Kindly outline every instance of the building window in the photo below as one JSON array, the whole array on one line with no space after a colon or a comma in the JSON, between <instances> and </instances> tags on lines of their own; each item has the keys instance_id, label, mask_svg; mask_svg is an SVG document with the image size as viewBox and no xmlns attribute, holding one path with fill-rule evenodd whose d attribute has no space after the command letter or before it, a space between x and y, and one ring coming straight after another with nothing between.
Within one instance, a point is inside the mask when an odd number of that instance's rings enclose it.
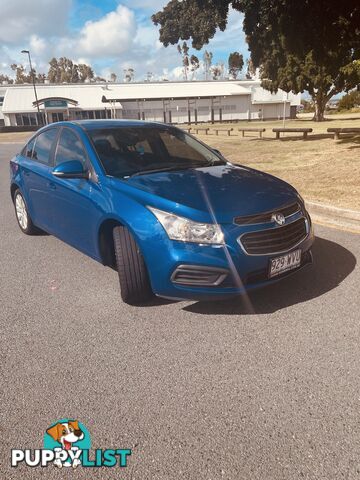
<instances>
[{"instance_id":1,"label":"building window","mask_svg":"<svg viewBox=\"0 0 360 480\"><path fill-rule=\"evenodd\" d=\"M23 114L15 114L16 124L18 126L32 126L43 125L45 124L44 119L44 114L40 113L40 117L38 113L25 113Z\"/></svg>"}]
</instances>

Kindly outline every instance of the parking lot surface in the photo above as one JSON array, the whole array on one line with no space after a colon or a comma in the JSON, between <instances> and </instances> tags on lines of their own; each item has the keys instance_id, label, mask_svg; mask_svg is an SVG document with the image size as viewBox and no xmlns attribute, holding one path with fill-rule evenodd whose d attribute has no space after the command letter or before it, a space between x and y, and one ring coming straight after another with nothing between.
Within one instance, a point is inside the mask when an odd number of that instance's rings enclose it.
<instances>
[{"instance_id":1,"label":"parking lot surface","mask_svg":"<svg viewBox=\"0 0 360 480\"><path fill-rule=\"evenodd\" d=\"M278 284L252 294L248 299L212 303L156 301L151 306L131 307L121 303L116 272L99 264L50 235L30 237L23 235L17 225L9 194L8 161L19 145L0 145L0 356L1 382L0 397L1 479L75 478L128 479L252 479L351 479L360 477L360 349L360 273L357 262L360 258L360 235L316 227L317 238L314 247L314 265ZM52 422L65 417L79 419L91 433L92 448L132 448L132 454L127 468L60 470L53 466L45 468L10 467L10 448L41 448L45 430Z\"/></svg>"}]
</instances>

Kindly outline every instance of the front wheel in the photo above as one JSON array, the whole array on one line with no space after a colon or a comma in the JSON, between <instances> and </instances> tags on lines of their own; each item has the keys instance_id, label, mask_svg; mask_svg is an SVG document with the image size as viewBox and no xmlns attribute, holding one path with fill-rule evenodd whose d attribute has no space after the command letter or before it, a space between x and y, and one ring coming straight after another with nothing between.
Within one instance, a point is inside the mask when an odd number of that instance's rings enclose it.
<instances>
[{"instance_id":1,"label":"front wheel","mask_svg":"<svg viewBox=\"0 0 360 480\"><path fill-rule=\"evenodd\" d=\"M127 228L122 226L118 226L113 229L113 234L115 254L116 261L119 278L122 300L126 303L134 305L141 304L148 302L154 295L152 291L147 270L144 259L134 238Z\"/></svg>"},{"instance_id":2,"label":"front wheel","mask_svg":"<svg viewBox=\"0 0 360 480\"><path fill-rule=\"evenodd\" d=\"M19 189L15 191L14 198L14 203L16 216L19 226L23 233L30 235L35 235L40 231L34 225L28 212L26 204L22 194Z\"/></svg>"}]
</instances>

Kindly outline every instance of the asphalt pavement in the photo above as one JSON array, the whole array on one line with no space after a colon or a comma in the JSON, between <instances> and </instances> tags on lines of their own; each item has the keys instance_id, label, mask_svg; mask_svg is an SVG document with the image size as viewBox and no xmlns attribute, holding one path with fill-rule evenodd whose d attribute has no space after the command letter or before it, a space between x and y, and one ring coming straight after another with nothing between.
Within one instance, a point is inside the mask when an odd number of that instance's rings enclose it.
<instances>
[{"instance_id":1,"label":"asphalt pavement","mask_svg":"<svg viewBox=\"0 0 360 480\"><path fill-rule=\"evenodd\" d=\"M18 145L0 145L0 367L1 371L0 418L1 479L79 478L106 479L282 480L299 479L360 479L360 269L360 235L317 226L313 265L278 284L252 294L249 298L214 303L155 301L151 306L133 307L121 303L117 274L49 235L31 237L23 235L17 225L9 193L8 161ZM11 448L42 448L45 430L53 421L66 417L80 420L90 432L93 449L132 448L128 468L78 468L75 472L50 466L45 468L10 467Z\"/></svg>"}]
</instances>

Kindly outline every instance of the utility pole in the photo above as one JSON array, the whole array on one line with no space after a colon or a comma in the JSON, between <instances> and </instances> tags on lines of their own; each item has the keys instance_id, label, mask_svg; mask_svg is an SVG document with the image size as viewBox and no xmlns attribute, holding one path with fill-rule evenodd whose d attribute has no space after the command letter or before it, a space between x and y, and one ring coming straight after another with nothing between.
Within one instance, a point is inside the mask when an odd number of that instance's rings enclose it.
<instances>
[{"instance_id":1,"label":"utility pole","mask_svg":"<svg viewBox=\"0 0 360 480\"><path fill-rule=\"evenodd\" d=\"M30 51L28 50L22 50L21 53L29 55L28 56L30 68L30 74L31 72L33 86L35 97L37 107L38 115L38 122L41 122L42 125L40 109L39 107L37 93L35 79L35 75L32 66Z\"/></svg>"},{"instance_id":2,"label":"utility pole","mask_svg":"<svg viewBox=\"0 0 360 480\"><path fill-rule=\"evenodd\" d=\"M284 100L283 117L283 128L285 128L286 109L286 103L288 99L288 95L287 91L285 95L285 91L284 93Z\"/></svg>"}]
</instances>

